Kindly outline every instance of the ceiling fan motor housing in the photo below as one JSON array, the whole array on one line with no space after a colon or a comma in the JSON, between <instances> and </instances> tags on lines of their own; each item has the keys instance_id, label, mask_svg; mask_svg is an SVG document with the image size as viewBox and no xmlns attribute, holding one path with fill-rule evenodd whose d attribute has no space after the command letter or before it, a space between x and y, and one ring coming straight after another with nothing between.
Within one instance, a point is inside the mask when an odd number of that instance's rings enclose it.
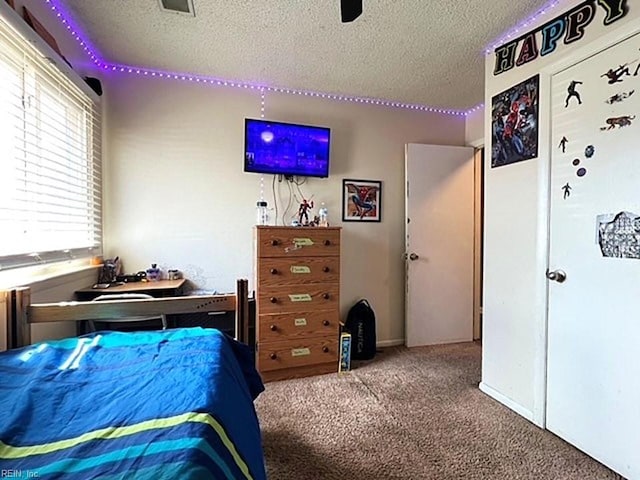
<instances>
[{"instance_id":1,"label":"ceiling fan motor housing","mask_svg":"<svg viewBox=\"0 0 640 480\"><path fill-rule=\"evenodd\" d=\"M363 7L362 0L341 0L341 19L343 23L351 22L358 18L363 12Z\"/></svg>"}]
</instances>

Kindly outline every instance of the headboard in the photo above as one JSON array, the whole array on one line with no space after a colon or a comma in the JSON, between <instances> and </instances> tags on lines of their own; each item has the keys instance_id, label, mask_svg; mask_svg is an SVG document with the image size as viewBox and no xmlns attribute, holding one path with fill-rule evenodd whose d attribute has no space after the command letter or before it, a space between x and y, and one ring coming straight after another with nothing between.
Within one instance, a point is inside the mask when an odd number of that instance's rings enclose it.
<instances>
[{"instance_id":1,"label":"headboard","mask_svg":"<svg viewBox=\"0 0 640 480\"><path fill-rule=\"evenodd\" d=\"M30 304L30 290L27 286L0 292L0 350L22 347L31 343L31 324L51 322L93 320L105 320L132 316L189 313L220 311L235 311L236 339L244 343L248 343L249 318L248 295L248 280L239 278L236 283L236 293L228 295L211 295L172 297L135 300L110 300L98 302L80 302L76 301L52 303Z\"/></svg>"}]
</instances>

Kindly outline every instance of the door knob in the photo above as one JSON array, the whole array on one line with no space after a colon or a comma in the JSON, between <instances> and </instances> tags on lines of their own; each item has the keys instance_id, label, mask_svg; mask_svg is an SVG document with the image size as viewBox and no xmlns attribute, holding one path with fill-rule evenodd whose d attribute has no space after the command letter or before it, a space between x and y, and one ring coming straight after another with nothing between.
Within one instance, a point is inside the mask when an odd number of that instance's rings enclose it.
<instances>
[{"instance_id":1,"label":"door knob","mask_svg":"<svg viewBox=\"0 0 640 480\"><path fill-rule=\"evenodd\" d=\"M563 283L566 279L567 277L566 273L562 270L557 269L559 270L551 271L547 270L546 275L546 277L550 280L555 281L559 283Z\"/></svg>"},{"instance_id":2,"label":"door knob","mask_svg":"<svg viewBox=\"0 0 640 480\"><path fill-rule=\"evenodd\" d=\"M415 254L416 253L411 253L409 256L409 260L414 261L418 259L419 259L419 255Z\"/></svg>"}]
</instances>

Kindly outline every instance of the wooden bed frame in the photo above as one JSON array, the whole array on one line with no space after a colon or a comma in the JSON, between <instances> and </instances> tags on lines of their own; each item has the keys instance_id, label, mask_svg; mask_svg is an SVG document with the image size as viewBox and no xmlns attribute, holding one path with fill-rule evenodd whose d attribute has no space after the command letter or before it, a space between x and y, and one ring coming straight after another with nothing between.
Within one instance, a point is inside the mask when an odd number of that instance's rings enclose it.
<instances>
[{"instance_id":1,"label":"wooden bed frame","mask_svg":"<svg viewBox=\"0 0 640 480\"><path fill-rule=\"evenodd\" d=\"M31 304L30 288L26 287L0 291L0 350L22 347L31 344L31 324L66 321L103 320L135 316L225 311L234 311L236 340L248 344L249 317L248 296L248 280L239 278L236 283L236 293L227 295L211 295L158 298L137 300L110 300L98 302L81 302L77 301L53 303Z\"/></svg>"}]
</instances>

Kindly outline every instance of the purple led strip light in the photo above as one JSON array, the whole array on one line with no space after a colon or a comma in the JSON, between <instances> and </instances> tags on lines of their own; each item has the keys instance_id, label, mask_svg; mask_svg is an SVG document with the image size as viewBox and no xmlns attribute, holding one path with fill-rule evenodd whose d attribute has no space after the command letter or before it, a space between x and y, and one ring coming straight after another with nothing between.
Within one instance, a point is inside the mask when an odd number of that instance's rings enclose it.
<instances>
[{"instance_id":1,"label":"purple led strip light","mask_svg":"<svg viewBox=\"0 0 640 480\"><path fill-rule=\"evenodd\" d=\"M79 44L90 58L93 63L100 67L104 66L104 62L96 52L95 48L91 46L89 42L85 40L86 36L79 33L80 29L70 19L70 15L64 11L62 7L53 0L45 0L45 3L47 3L60 21Z\"/></svg>"},{"instance_id":2,"label":"purple led strip light","mask_svg":"<svg viewBox=\"0 0 640 480\"><path fill-rule=\"evenodd\" d=\"M465 111L465 115L469 115L476 112L477 111L484 109L484 103L481 103Z\"/></svg>"},{"instance_id":3,"label":"purple led strip light","mask_svg":"<svg viewBox=\"0 0 640 480\"><path fill-rule=\"evenodd\" d=\"M240 81L232 81L213 77L182 73L161 71L147 68L124 65L108 64L104 63L100 68L116 72L133 74L152 77L164 78L187 81L194 83L201 83L219 86L241 88L246 89L289 94L350 102L401 108L439 113L462 116L466 115L466 111L439 108L416 104L397 102L375 98L344 95L281 87L256 84Z\"/></svg>"},{"instance_id":4,"label":"purple led strip light","mask_svg":"<svg viewBox=\"0 0 640 480\"><path fill-rule=\"evenodd\" d=\"M521 22L515 27L506 33L497 40L485 48L485 54L490 54L498 47L505 43L509 40L517 37L519 33L532 25L538 19L560 4L562 0L551 0L539 10L531 16Z\"/></svg>"},{"instance_id":5,"label":"purple led strip light","mask_svg":"<svg viewBox=\"0 0 640 480\"><path fill-rule=\"evenodd\" d=\"M325 99L407 109L460 116L465 116L470 113L477 110L479 105L469 110L460 110L440 108L374 98L335 94L305 90L271 86L238 81L231 81L212 77L182 73L168 72L146 68L125 65L111 64L100 57L95 48L91 46L89 42L85 40L86 36L79 33L80 29L70 20L70 16L64 9L57 0L44 0L50 7L90 58L95 65L102 69L116 72L187 81L212 85L247 89L321 98Z\"/></svg>"}]
</instances>

